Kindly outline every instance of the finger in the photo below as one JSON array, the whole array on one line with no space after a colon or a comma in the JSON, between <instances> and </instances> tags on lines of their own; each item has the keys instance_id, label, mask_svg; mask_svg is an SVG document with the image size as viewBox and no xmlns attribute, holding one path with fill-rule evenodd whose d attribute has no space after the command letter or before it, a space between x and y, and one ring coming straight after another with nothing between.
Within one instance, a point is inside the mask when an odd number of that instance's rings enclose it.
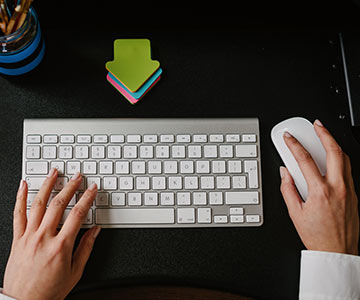
<instances>
[{"instance_id":1,"label":"finger","mask_svg":"<svg viewBox=\"0 0 360 300\"><path fill-rule=\"evenodd\" d=\"M280 189L289 212L291 219L296 218L297 214L298 216L302 209L303 202L297 190L293 179L287 168L283 167L280 167L281 184Z\"/></svg>"},{"instance_id":2,"label":"finger","mask_svg":"<svg viewBox=\"0 0 360 300\"><path fill-rule=\"evenodd\" d=\"M93 248L96 238L100 232L101 228L98 226L94 226L94 227L90 229L83 235L77 248L74 253L73 257L72 272L78 280L81 276L84 270L86 264L89 258Z\"/></svg>"},{"instance_id":3,"label":"finger","mask_svg":"<svg viewBox=\"0 0 360 300\"><path fill-rule=\"evenodd\" d=\"M315 131L319 138L326 152L326 163L327 171L326 178L330 180L332 183L336 183L336 182L343 177L345 170L343 153L341 148L333 137L327 129L323 125L318 119L314 123L314 127Z\"/></svg>"},{"instance_id":4,"label":"finger","mask_svg":"<svg viewBox=\"0 0 360 300\"><path fill-rule=\"evenodd\" d=\"M61 238L63 238L73 245L80 228L83 223L86 216L89 210L92 205L94 200L97 193L97 184L92 184L85 192L78 202L71 210L69 215L66 219L58 235Z\"/></svg>"},{"instance_id":5,"label":"finger","mask_svg":"<svg viewBox=\"0 0 360 300\"><path fill-rule=\"evenodd\" d=\"M51 191L52 191L56 181L58 173L56 169L54 168L50 170L48 175L43 183L32 204L31 207L28 218L28 223L27 230L37 230L42 221L44 215L46 210L46 206L48 202Z\"/></svg>"},{"instance_id":6,"label":"finger","mask_svg":"<svg viewBox=\"0 0 360 300\"><path fill-rule=\"evenodd\" d=\"M24 234L26 227L27 221L26 210L26 206L28 189L27 184L25 180L21 180L19 188L17 194L16 201L13 213L13 233L14 239L18 239L19 238Z\"/></svg>"},{"instance_id":7,"label":"finger","mask_svg":"<svg viewBox=\"0 0 360 300\"><path fill-rule=\"evenodd\" d=\"M284 140L289 149L293 155L299 166L299 167L303 174L308 186L309 191L317 186L320 182L324 181L324 180L316 164L308 151L300 144L298 140L289 133L285 131L284 136Z\"/></svg>"},{"instance_id":8,"label":"finger","mask_svg":"<svg viewBox=\"0 0 360 300\"><path fill-rule=\"evenodd\" d=\"M61 219L64 213L64 211L73 196L78 189L81 183L81 174L77 172L70 180L61 191L61 192L54 197L51 202L45 214L41 227L42 230L49 231L53 234L55 233Z\"/></svg>"}]
</instances>

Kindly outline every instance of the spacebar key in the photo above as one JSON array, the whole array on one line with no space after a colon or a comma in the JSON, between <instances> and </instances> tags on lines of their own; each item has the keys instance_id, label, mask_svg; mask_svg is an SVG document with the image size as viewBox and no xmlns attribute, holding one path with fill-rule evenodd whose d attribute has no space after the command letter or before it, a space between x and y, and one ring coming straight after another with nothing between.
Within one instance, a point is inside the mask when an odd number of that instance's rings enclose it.
<instances>
[{"instance_id":1,"label":"spacebar key","mask_svg":"<svg viewBox=\"0 0 360 300\"><path fill-rule=\"evenodd\" d=\"M174 224L174 209L164 209L160 208L158 209L102 209L98 208L95 213L96 217L96 224L153 224Z\"/></svg>"}]
</instances>

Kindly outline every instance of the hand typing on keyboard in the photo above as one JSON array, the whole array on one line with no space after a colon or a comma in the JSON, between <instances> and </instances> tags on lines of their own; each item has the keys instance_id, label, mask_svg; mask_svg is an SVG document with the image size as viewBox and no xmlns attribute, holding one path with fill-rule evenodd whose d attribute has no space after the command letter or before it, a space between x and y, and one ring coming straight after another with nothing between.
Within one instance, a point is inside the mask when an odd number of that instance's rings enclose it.
<instances>
[{"instance_id":1,"label":"hand typing on keyboard","mask_svg":"<svg viewBox=\"0 0 360 300\"><path fill-rule=\"evenodd\" d=\"M359 228L358 201L355 190L351 171L351 167L349 157L345 154L326 128L319 122L315 122L314 127L326 151L327 159L327 175L322 177L315 163L309 154L295 138L289 135L284 135L286 143L296 159L303 173L308 185L309 191L309 195L305 203L301 199L297 191L292 178L286 167L281 167L280 171L282 179L281 190L291 218L300 237L308 250L315 250L358 255Z\"/></svg>"},{"instance_id":2,"label":"hand typing on keyboard","mask_svg":"<svg viewBox=\"0 0 360 300\"><path fill-rule=\"evenodd\" d=\"M4 277L4 294L17 299L63 299L71 290L81 278L86 263L92 250L96 237L99 233L100 227L95 226L83 235L77 249L73 252L75 240L80 228L87 216L90 207L97 193L97 184L90 185L77 203L71 210L60 230L57 229L66 207L81 184L82 176L77 172L52 200L47 209L46 207L50 196L58 177L57 169L51 169L40 189L33 201L27 217L27 204L28 184L22 179L18 192L14 210L13 233L13 242Z\"/></svg>"}]
</instances>

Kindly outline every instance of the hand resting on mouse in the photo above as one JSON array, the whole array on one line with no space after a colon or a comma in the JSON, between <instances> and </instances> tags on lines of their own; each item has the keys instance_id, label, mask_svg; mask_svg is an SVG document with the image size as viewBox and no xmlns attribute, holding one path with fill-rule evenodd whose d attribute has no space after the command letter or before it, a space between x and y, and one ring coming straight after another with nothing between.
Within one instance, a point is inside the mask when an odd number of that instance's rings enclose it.
<instances>
[{"instance_id":1,"label":"hand resting on mouse","mask_svg":"<svg viewBox=\"0 0 360 300\"><path fill-rule=\"evenodd\" d=\"M351 170L350 159L342 150L335 140L321 122L317 120L314 123L314 129L326 151L326 158L327 172L325 176L321 175L314 161L311 156L300 143L292 136L285 131L284 138L286 144L294 156L304 176L308 186L309 193L306 202L303 202L297 191L293 180L288 170L284 167L280 167L281 183L281 191L288 209L289 214L300 237L303 243L308 250L314 250L358 255L359 229L358 201L355 190Z\"/></svg>"}]
</instances>

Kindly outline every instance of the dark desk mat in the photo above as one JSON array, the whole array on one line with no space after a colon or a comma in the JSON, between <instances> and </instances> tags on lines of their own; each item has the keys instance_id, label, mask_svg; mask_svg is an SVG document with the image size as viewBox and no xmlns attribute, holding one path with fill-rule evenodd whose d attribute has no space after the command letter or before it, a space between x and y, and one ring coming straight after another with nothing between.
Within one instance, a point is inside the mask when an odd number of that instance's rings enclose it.
<instances>
[{"instance_id":1,"label":"dark desk mat","mask_svg":"<svg viewBox=\"0 0 360 300\"><path fill-rule=\"evenodd\" d=\"M281 120L295 116L302 116L312 121L318 117L331 131L352 160L354 177L360 179L359 156L360 146L351 135L350 124L338 36L337 31L242 30L238 28L211 30L154 30L130 31L119 28L109 33L75 31L71 34L55 29L45 29L46 55L41 65L27 76L15 79L0 78L0 193L0 280L4 272L12 238L12 212L16 191L21 174L22 124L24 118L157 117L259 117L260 122L263 188L264 196L264 224L261 228L217 229L140 229L102 230L77 290L113 284L182 284L222 289L261 299L296 299L298 292L300 252L304 248L292 224L279 190L280 180L278 169L281 161L272 144L270 137L271 128ZM159 60L163 69L162 80L136 105L132 107L106 80L105 62L112 59L113 39L118 38L145 38L151 39L153 58ZM359 179L355 182L359 189Z\"/></svg>"}]
</instances>

